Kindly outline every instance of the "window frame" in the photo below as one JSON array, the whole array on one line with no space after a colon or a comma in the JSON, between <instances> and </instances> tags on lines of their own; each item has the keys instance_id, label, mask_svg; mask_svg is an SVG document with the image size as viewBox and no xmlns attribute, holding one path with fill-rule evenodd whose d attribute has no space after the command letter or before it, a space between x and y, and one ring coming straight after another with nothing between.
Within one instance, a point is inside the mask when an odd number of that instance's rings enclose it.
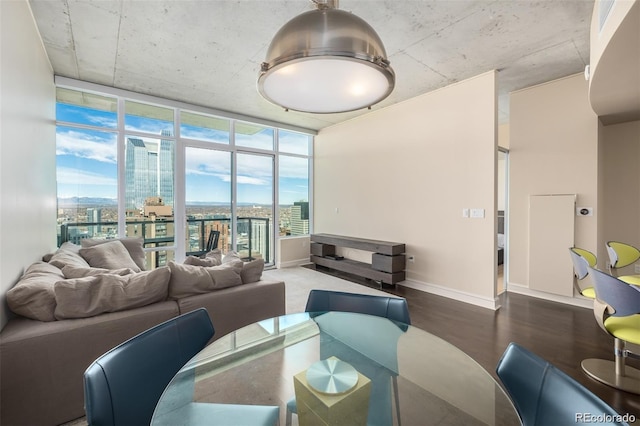
<instances>
[{"instance_id":1,"label":"window frame","mask_svg":"<svg viewBox=\"0 0 640 426\"><path fill-rule=\"evenodd\" d=\"M145 248L145 252L152 251L173 251L176 261L184 260L186 249L186 226L176 226L180 223L186 223L186 208L185 191L180 188L185 188L185 151L187 147L198 147L232 152L232 159L239 153L270 155L274 157L274 164L272 188L272 198L274 219L272 224L273 246L271 265L277 262L277 239L291 237L279 235L280 218L279 193L280 188L279 163L279 155L307 158L308 162L309 182L308 194L310 207L309 232L312 233L313 150L314 136L318 133L313 130L208 108L137 93L73 79L56 76L55 80L56 88L73 90L116 99L117 109L117 128L109 128L56 120L56 126L115 133L117 137L117 164L118 236L126 236L126 214L125 198L126 190L125 167L125 139L130 136L171 139L175 145L174 170L174 213L175 235L173 245L156 248ZM173 127L172 136L163 136L125 128L126 111L125 106L126 102L133 102L173 110ZM228 144L181 137L181 112L196 114L229 121L230 140ZM235 145L235 126L238 122L260 127L271 128L273 132L273 149L264 149ZM309 155L279 152L278 139L280 129L290 132L300 133L309 136ZM236 188L237 182L232 183L232 212L233 230L237 227L235 206L237 199ZM231 247L236 248L235 236Z\"/></svg>"}]
</instances>

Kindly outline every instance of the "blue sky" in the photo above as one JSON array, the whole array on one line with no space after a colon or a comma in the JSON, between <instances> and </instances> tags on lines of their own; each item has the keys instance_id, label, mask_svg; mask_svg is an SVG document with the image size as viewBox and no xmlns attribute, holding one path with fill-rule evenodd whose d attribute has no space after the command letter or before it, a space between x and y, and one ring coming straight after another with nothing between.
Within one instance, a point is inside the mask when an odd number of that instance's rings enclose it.
<instances>
[{"instance_id":1,"label":"blue sky","mask_svg":"<svg viewBox=\"0 0 640 426\"><path fill-rule=\"evenodd\" d=\"M117 114L113 113L63 104L57 104L57 120L87 125L104 127L107 131L100 131L59 126L57 132L57 173L59 198L84 197L117 198ZM231 157L229 152L187 147L185 166L186 170L186 202L230 202ZM274 173L271 157L246 154L237 154L238 203L270 204L273 188L272 177ZM280 204L291 204L295 201L308 200L308 171L306 161L295 157L280 156ZM160 120L127 115L125 129L148 133L156 137L141 137L149 147L157 145L162 130L172 130L172 123ZM180 130L182 135L197 139L228 143L228 132L183 125ZM255 134L236 137L236 144L252 147L267 147L272 144L273 130L267 128ZM280 135L280 145L288 152L300 152L300 134L282 131Z\"/></svg>"}]
</instances>

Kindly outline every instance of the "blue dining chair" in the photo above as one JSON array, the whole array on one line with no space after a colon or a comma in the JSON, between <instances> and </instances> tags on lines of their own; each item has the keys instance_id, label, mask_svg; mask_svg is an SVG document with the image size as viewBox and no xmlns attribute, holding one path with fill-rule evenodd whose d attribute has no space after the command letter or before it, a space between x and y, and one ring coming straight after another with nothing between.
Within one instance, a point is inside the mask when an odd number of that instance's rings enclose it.
<instances>
[{"instance_id":1,"label":"blue dining chair","mask_svg":"<svg viewBox=\"0 0 640 426\"><path fill-rule=\"evenodd\" d=\"M92 426L111 425L149 425L155 408L164 390L177 372L195 355L205 347L215 333L207 309L201 308L166 321L139 334L112 349L95 360L84 373L85 410L88 424ZM269 407L233 405L192 403L191 411L199 412L218 413L225 416L223 422L237 417L246 419L248 411L254 421L250 424L277 424L279 413L278 407ZM207 421L215 423L215 418L209 417Z\"/></svg>"},{"instance_id":2,"label":"blue dining chair","mask_svg":"<svg viewBox=\"0 0 640 426\"><path fill-rule=\"evenodd\" d=\"M589 267L589 273L595 288L596 298L594 305L594 314L597 322L601 329L614 338L614 361L598 359L586 359L582 361L582 368L591 377L612 387L640 395L640 370L626 364L626 357L640 359L640 353L633 353L631 347L627 347L627 342L633 345L640 345L640 287L624 281L622 277L616 277Z\"/></svg>"},{"instance_id":3,"label":"blue dining chair","mask_svg":"<svg viewBox=\"0 0 640 426\"><path fill-rule=\"evenodd\" d=\"M396 323L406 332L406 326L411 324L410 316L406 299L402 298L352 293L324 290L317 290L315 289L310 291L304 312L317 313L334 311L366 314L386 318ZM297 405L294 397L287 402L286 426L291 425L292 419L292 414L297 414ZM394 374L392 377L398 422L400 422L399 404L397 383L397 379Z\"/></svg>"},{"instance_id":4,"label":"blue dining chair","mask_svg":"<svg viewBox=\"0 0 640 426\"><path fill-rule=\"evenodd\" d=\"M610 421L605 420L602 424L628 426L615 410L586 388L550 363L516 343L510 343L498 363L496 371L513 402L524 426L566 425L580 423L588 423L590 419L607 416Z\"/></svg>"},{"instance_id":5,"label":"blue dining chair","mask_svg":"<svg viewBox=\"0 0 640 426\"><path fill-rule=\"evenodd\" d=\"M407 325L411 324L410 316L406 299L397 297L392 297L322 290L311 290L308 297L305 312L320 312L335 311L359 313L383 317L396 322Z\"/></svg>"}]
</instances>

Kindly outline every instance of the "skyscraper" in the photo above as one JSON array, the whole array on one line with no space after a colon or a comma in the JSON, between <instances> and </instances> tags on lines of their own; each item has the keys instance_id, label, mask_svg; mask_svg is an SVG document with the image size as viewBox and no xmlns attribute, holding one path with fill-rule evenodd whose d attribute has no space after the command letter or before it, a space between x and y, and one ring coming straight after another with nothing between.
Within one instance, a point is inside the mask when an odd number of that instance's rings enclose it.
<instances>
[{"instance_id":1,"label":"skyscraper","mask_svg":"<svg viewBox=\"0 0 640 426\"><path fill-rule=\"evenodd\" d=\"M102 221L102 208L87 208L86 213L87 211L87 223L95 223L100 224ZM102 225L97 225L93 226L88 226L88 233L90 237L94 237L99 236L102 232Z\"/></svg>"},{"instance_id":2,"label":"skyscraper","mask_svg":"<svg viewBox=\"0 0 640 426\"><path fill-rule=\"evenodd\" d=\"M309 202L305 201L301 201L299 202L294 202L294 204L291 208L291 235L305 235L309 234Z\"/></svg>"},{"instance_id":3,"label":"skyscraper","mask_svg":"<svg viewBox=\"0 0 640 426\"><path fill-rule=\"evenodd\" d=\"M159 185L158 194L164 201L165 205L173 206L174 202L174 173L175 145L173 141L165 139L161 139L159 148L158 171L158 181ZM163 130L161 134L163 136L171 136L171 131L167 130Z\"/></svg>"},{"instance_id":4,"label":"skyscraper","mask_svg":"<svg viewBox=\"0 0 640 426\"><path fill-rule=\"evenodd\" d=\"M125 158L125 209L130 210L139 210L144 207L146 199L150 197L160 197L166 206L173 206L174 194L173 184L174 172L175 145L173 141L168 139L162 139L158 142L146 142L139 138L128 137L126 141ZM162 136L171 136L171 132L163 129Z\"/></svg>"}]
</instances>

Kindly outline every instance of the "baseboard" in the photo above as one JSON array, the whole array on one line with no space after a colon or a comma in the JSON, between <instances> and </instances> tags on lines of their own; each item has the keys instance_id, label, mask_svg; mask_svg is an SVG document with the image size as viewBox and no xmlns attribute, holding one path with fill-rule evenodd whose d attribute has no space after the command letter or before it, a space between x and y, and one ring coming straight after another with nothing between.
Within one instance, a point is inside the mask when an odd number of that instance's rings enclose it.
<instances>
[{"instance_id":1,"label":"baseboard","mask_svg":"<svg viewBox=\"0 0 640 426\"><path fill-rule=\"evenodd\" d=\"M515 293L538 298L555 302L591 309L593 309L593 300L582 296L569 297L533 290L524 285L510 282L507 285L507 292Z\"/></svg>"},{"instance_id":2,"label":"baseboard","mask_svg":"<svg viewBox=\"0 0 640 426\"><path fill-rule=\"evenodd\" d=\"M310 263L310 257L289 261L276 263L276 267L279 269L284 268L295 267L304 265Z\"/></svg>"},{"instance_id":3,"label":"baseboard","mask_svg":"<svg viewBox=\"0 0 640 426\"><path fill-rule=\"evenodd\" d=\"M455 300L467 303L492 310L497 310L501 306L499 296L493 299L483 297L473 294L433 284L426 283L408 279L397 284L406 287L449 298Z\"/></svg>"}]
</instances>

